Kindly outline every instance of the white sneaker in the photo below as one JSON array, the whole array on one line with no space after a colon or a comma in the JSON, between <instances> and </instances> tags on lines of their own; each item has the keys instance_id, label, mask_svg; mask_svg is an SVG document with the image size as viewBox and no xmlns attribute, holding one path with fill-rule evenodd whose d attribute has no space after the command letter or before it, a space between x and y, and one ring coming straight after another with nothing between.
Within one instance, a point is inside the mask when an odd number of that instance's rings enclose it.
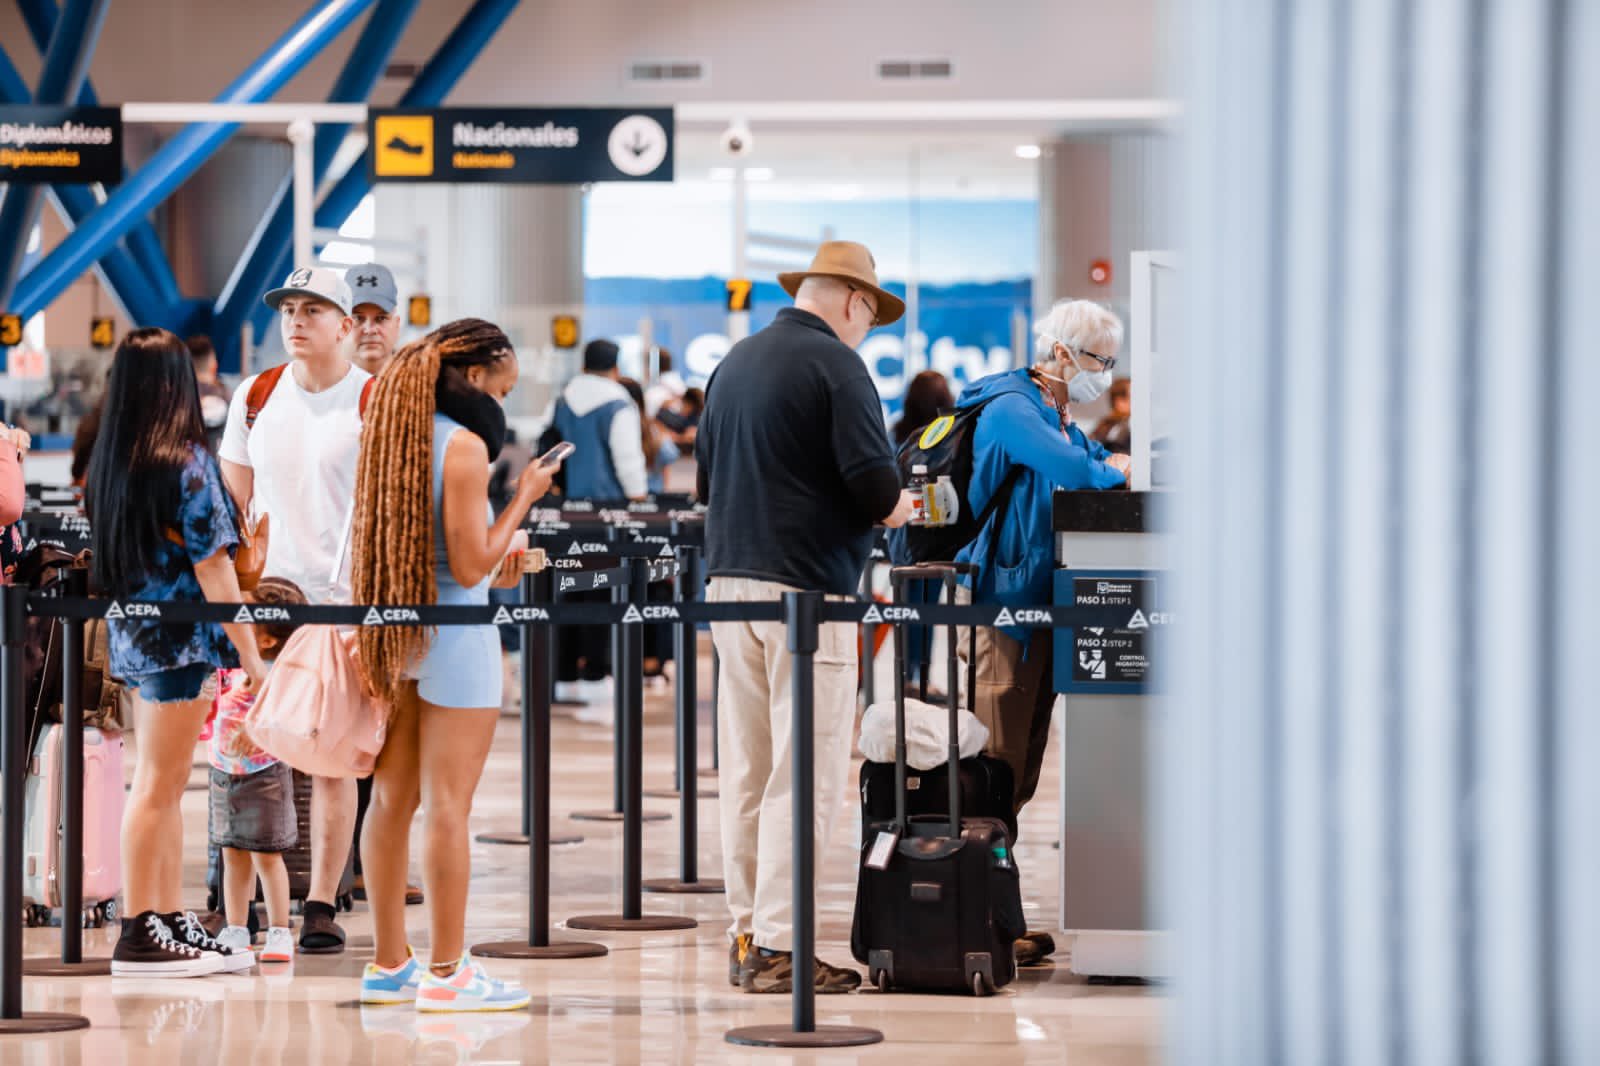
<instances>
[{"instance_id":1,"label":"white sneaker","mask_svg":"<svg viewBox=\"0 0 1600 1066\"><path fill-rule=\"evenodd\" d=\"M615 724L615 709L613 704L609 702L603 703L587 703L581 706L573 715L574 720L580 723L610 727Z\"/></svg>"},{"instance_id":2,"label":"white sneaker","mask_svg":"<svg viewBox=\"0 0 1600 1066\"><path fill-rule=\"evenodd\" d=\"M553 702L557 704L573 705L585 702L580 682L557 682L554 687L553 694Z\"/></svg>"},{"instance_id":3,"label":"white sneaker","mask_svg":"<svg viewBox=\"0 0 1600 1066\"><path fill-rule=\"evenodd\" d=\"M419 1013L456 1013L514 1011L526 1009L532 996L515 981L503 981L490 978L480 964L468 955L463 955L454 973L447 977L438 976L430 970L423 976L417 993L416 1008Z\"/></svg>"},{"instance_id":4,"label":"white sneaker","mask_svg":"<svg viewBox=\"0 0 1600 1066\"><path fill-rule=\"evenodd\" d=\"M295 953L295 940L290 929L283 927L273 927L268 930L263 950L259 953L259 961L263 963L293 963Z\"/></svg>"},{"instance_id":5,"label":"white sneaker","mask_svg":"<svg viewBox=\"0 0 1600 1066\"><path fill-rule=\"evenodd\" d=\"M248 932L244 947L226 945L207 934L197 915L191 911L182 911L168 916L172 924L172 934L175 939L203 952L215 952L223 957L223 973L237 973L249 970L255 963L254 953L249 946Z\"/></svg>"},{"instance_id":6,"label":"white sneaker","mask_svg":"<svg viewBox=\"0 0 1600 1066\"><path fill-rule=\"evenodd\" d=\"M219 932L216 938L217 943L236 951L248 951L252 948L253 939L247 927L230 925Z\"/></svg>"}]
</instances>

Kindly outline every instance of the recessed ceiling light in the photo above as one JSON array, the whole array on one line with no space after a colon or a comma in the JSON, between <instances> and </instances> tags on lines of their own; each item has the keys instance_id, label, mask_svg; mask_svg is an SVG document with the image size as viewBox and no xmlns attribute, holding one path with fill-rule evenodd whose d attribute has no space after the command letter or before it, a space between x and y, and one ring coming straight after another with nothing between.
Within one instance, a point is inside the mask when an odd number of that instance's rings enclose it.
<instances>
[{"instance_id":1,"label":"recessed ceiling light","mask_svg":"<svg viewBox=\"0 0 1600 1066\"><path fill-rule=\"evenodd\" d=\"M1027 160L1038 159L1042 155L1040 146L1036 144L1025 144L1016 146L1014 150L1016 157Z\"/></svg>"},{"instance_id":2,"label":"recessed ceiling light","mask_svg":"<svg viewBox=\"0 0 1600 1066\"><path fill-rule=\"evenodd\" d=\"M775 175L775 171L769 167L750 167L745 170L745 178L750 181L762 182L774 180Z\"/></svg>"},{"instance_id":3,"label":"recessed ceiling light","mask_svg":"<svg viewBox=\"0 0 1600 1066\"><path fill-rule=\"evenodd\" d=\"M734 178L734 169L729 167L716 167L709 170L709 178L712 181L725 182L731 182Z\"/></svg>"}]
</instances>

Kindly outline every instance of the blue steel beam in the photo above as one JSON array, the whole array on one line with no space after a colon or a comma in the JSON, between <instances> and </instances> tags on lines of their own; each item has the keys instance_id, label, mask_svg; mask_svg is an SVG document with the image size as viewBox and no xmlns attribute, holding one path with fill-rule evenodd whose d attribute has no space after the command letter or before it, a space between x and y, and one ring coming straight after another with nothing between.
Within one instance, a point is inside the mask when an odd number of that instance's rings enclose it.
<instances>
[{"instance_id":1,"label":"blue steel beam","mask_svg":"<svg viewBox=\"0 0 1600 1066\"><path fill-rule=\"evenodd\" d=\"M90 59L97 43L109 0L69 0L46 53L34 101L42 105L61 104L74 99L87 74ZM0 208L0 307L9 304L30 235L37 220L44 193L43 185L13 183L6 188Z\"/></svg>"},{"instance_id":2,"label":"blue steel beam","mask_svg":"<svg viewBox=\"0 0 1600 1066\"><path fill-rule=\"evenodd\" d=\"M56 0L17 0L17 5L36 48L42 55L46 53L60 14ZM83 106L97 106L97 97L90 79L86 78L77 95L76 102Z\"/></svg>"},{"instance_id":3,"label":"blue steel beam","mask_svg":"<svg viewBox=\"0 0 1600 1066\"><path fill-rule=\"evenodd\" d=\"M161 300L147 282L146 277L126 247L119 243L102 256L99 263L104 284L130 320L142 325L162 325L166 311ZM69 231L99 204L94 195L86 186L68 185L48 186L48 195L58 215ZM0 48L0 104L29 104L33 95L4 52ZM29 269L41 259L41 255L24 256L23 269Z\"/></svg>"},{"instance_id":4,"label":"blue steel beam","mask_svg":"<svg viewBox=\"0 0 1600 1066\"><path fill-rule=\"evenodd\" d=\"M19 282L13 303L19 314L29 315L48 305L156 204L178 187L236 131L239 123L205 122L190 124L160 148L142 168L132 175L67 239ZM257 102L273 95L372 4L373 0L327 0L306 14L218 97L218 102L233 103Z\"/></svg>"},{"instance_id":5,"label":"blue steel beam","mask_svg":"<svg viewBox=\"0 0 1600 1066\"><path fill-rule=\"evenodd\" d=\"M181 297L175 275L155 230L147 218L141 218L127 236L126 244L146 281L164 304L170 307L177 305ZM17 0L32 39L41 54L45 52L59 17L59 11L55 0ZM74 187L71 193L59 199L73 215L71 222L75 225L98 205L96 196L84 187ZM77 98L78 104L88 107L97 106L97 96L90 80L86 78ZM136 320L143 324L155 324L147 320Z\"/></svg>"},{"instance_id":6,"label":"blue steel beam","mask_svg":"<svg viewBox=\"0 0 1600 1066\"><path fill-rule=\"evenodd\" d=\"M231 369L236 358L240 329L259 296L283 275L272 276L271 271L292 248L293 236L292 175L285 175L215 305L213 334L223 370ZM417 0L379 0L329 96L332 103L358 103L367 100L419 4ZM350 127L345 124L319 124L314 141L314 181L320 185Z\"/></svg>"},{"instance_id":7,"label":"blue steel beam","mask_svg":"<svg viewBox=\"0 0 1600 1066\"><path fill-rule=\"evenodd\" d=\"M477 0L430 59L397 103L397 107L431 107L440 105L518 5L519 0ZM341 227L371 189L366 158L357 159L324 198L316 213L316 225L321 228ZM271 310L258 302L252 309L251 321L258 339L262 337L272 318ZM287 252L277 263L276 276L285 276L292 266Z\"/></svg>"}]
</instances>

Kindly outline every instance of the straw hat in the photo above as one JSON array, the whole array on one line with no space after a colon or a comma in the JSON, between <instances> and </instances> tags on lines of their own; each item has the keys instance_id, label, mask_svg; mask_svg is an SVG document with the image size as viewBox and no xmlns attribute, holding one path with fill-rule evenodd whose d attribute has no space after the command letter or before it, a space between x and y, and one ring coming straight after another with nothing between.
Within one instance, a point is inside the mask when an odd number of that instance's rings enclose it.
<instances>
[{"instance_id":1,"label":"straw hat","mask_svg":"<svg viewBox=\"0 0 1600 1066\"><path fill-rule=\"evenodd\" d=\"M803 271L788 272L778 275L778 282L791 297L796 295L803 281L810 276L832 277L861 288L874 295L877 315L874 325L883 327L896 321L905 313L904 301L882 288L878 283L873 257L864 245L848 241L828 241L820 246L810 267Z\"/></svg>"}]
</instances>

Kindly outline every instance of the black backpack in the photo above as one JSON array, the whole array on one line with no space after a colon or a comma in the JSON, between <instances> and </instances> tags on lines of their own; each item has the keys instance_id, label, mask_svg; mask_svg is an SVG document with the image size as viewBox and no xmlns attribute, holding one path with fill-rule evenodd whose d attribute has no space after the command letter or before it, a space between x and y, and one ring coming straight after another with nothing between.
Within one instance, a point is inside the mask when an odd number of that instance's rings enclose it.
<instances>
[{"instance_id":1,"label":"black backpack","mask_svg":"<svg viewBox=\"0 0 1600 1066\"><path fill-rule=\"evenodd\" d=\"M893 561L898 565L954 561L961 550L977 538L992 516L1005 508L1023 468L1014 465L981 512L975 513L969 502L969 489L973 471L973 438L980 413L995 396L980 403L950 411L913 433L896 454L902 485L909 485L914 466L925 466L930 481L948 476L960 501L957 520L952 524L937 527L905 526L891 540Z\"/></svg>"}]
</instances>

